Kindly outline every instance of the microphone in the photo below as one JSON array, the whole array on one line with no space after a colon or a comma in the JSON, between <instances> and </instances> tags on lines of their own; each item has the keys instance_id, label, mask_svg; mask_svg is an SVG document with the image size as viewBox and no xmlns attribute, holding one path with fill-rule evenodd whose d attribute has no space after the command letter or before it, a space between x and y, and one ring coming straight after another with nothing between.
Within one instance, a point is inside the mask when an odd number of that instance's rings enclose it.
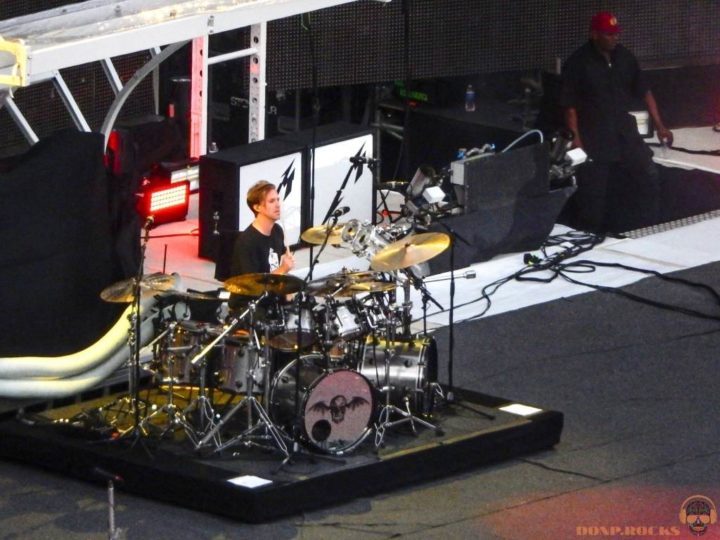
<instances>
[{"instance_id":1,"label":"microphone","mask_svg":"<svg viewBox=\"0 0 720 540\"><path fill-rule=\"evenodd\" d=\"M331 216L331 217L336 218L338 218L347 213L351 210L349 206L342 206L344 207L340 207L333 212Z\"/></svg>"},{"instance_id":2,"label":"microphone","mask_svg":"<svg viewBox=\"0 0 720 540\"><path fill-rule=\"evenodd\" d=\"M363 164L372 165L377 164L378 160L374 158L370 158L363 156L353 156L348 159L352 164L357 165Z\"/></svg>"},{"instance_id":3,"label":"microphone","mask_svg":"<svg viewBox=\"0 0 720 540\"><path fill-rule=\"evenodd\" d=\"M151 215L147 217L145 222L143 226L143 230L147 232L148 231L149 231L154 223L155 220L154 215Z\"/></svg>"}]
</instances>

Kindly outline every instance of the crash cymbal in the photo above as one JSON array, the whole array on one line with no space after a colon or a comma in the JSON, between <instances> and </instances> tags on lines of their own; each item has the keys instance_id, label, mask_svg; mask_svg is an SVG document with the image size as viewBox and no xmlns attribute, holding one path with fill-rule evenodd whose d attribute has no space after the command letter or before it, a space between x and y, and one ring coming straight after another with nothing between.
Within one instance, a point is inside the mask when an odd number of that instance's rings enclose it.
<instances>
[{"instance_id":1,"label":"crash cymbal","mask_svg":"<svg viewBox=\"0 0 720 540\"><path fill-rule=\"evenodd\" d=\"M444 233L430 232L410 235L387 246L378 252L371 260L371 268L381 271L392 271L404 268L427 261L444 251L450 244L450 237Z\"/></svg>"},{"instance_id":2,"label":"crash cymbal","mask_svg":"<svg viewBox=\"0 0 720 540\"><path fill-rule=\"evenodd\" d=\"M129 303L133 302L136 281L134 277L112 284L101 291L100 296L102 300L112 303ZM176 284L177 276L158 273L154 273L143 276L140 281L140 288L141 294L162 292L170 289Z\"/></svg>"},{"instance_id":3,"label":"crash cymbal","mask_svg":"<svg viewBox=\"0 0 720 540\"><path fill-rule=\"evenodd\" d=\"M374 292L387 292L396 289L396 283L392 282L369 281L360 283L353 284L346 287L336 294L339 297L346 297L367 292L373 293Z\"/></svg>"},{"instance_id":4,"label":"crash cymbal","mask_svg":"<svg viewBox=\"0 0 720 540\"><path fill-rule=\"evenodd\" d=\"M334 225L326 224L313 227L306 230L301 234L301 239L311 244L322 245L327 237L327 243L332 245L341 243L341 235L344 224L336 224ZM328 231L330 232L328 237Z\"/></svg>"},{"instance_id":5,"label":"crash cymbal","mask_svg":"<svg viewBox=\"0 0 720 540\"><path fill-rule=\"evenodd\" d=\"M248 296L259 296L266 292L278 295L290 294L302 290L304 286L304 281L297 277L290 275L263 273L252 273L232 277L224 282L226 288L230 293Z\"/></svg>"}]
</instances>

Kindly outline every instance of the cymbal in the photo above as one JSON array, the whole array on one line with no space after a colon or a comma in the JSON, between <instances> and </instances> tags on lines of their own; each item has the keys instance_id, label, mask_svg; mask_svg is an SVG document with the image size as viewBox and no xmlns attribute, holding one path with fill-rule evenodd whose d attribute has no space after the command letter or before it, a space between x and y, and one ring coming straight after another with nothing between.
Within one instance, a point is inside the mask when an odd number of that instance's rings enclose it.
<instances>
[{"instance_id":1,"label":"cymbal","mask_svg":"<svg viewBox=\"0 0 720 540\"><path fill-rule=\"evenodd\" d=\"M107 302L114 303L131 303L135 298L134 294L136 283L136 278L130 278L125 280L117 282L103 289L100 294L101 299ZM140 281L140 288L141 294L150 292L155 293L169 290L175 285L177 280L176 276L159 273L154 273L143 276Z\"/></svg>"},{"instance_id":2,"label":"cymbal","mask_svg":"<svg viewBox=\"0 0 720 540\"><path fill-rule=\"evenodd\" d=\"M297 277L290 275L263 273L252 273L232 277L224 282L225 287L230 293L248 296L259 296L266 292L278 295L290 294L302 290L304 286L304 281Z\"/></svg>"},{"instance_id":3,"label":"cymbal","mask_svg":"<svg viewBox=\"0 0 720 540\"><path fill-rule=\"evenodd\" d=\"M336 224L332 226L328 224L313 227L306 230L301 234L301 239L311 244L322 245L327 237L327 243L332 245L341 243L341 235L344 224ZM328 231L330 232L328 237Z\"/></svg>"},{"instance_id":4,"label":"cymbal","mask_svg":"<svg viewBox=\"0 0 720 540\"><path fill-rule=\"evenodd\" d=\"M378 252L371 260L371 268L381 271L391 271L409 267L431 259L445 250L450 244L450 237L444 233L431 232L411 235L390 244Z\"/></svg>"},{"instance_id":5,"label":"cymbal","mask_svg":"<svg viewBox=\"0 0 720 540\"><path fill-rule=\"evenodd\" d=\"M351 296L366 292L385 292L397 289L396 283L392 282L369 281L365 282L357 283L348 286L341 290L336 296L343 297Z\"/></svg>"},{"instance_id":6,"label":"cymbal","mask_svg":"<svg viewBox=\"0 0 720 540\"><path fill-rule=\"evenodd\" d=\"M317 295L335 294L338 291L351 285L367 281L376 280L378 276L377 272L366 271L362 272L359 271L351 272L344 269L339 272L325 277L314 280L308 283L308 290L310 294Z\"/></svg>"},{"instance_id":7,"label":"cymbal","mask_svg":"<svg viewBox=\"0 0 720 540\"><path fill-rule=\"evenodd\" d=\"M173 289L169 289L166 291L162 291L163 295L180 297L184 299L195 300L213 300L217 301L222 302L222 299L208 294L192 291L182 291Z\"/></svg>"}]
</instances>

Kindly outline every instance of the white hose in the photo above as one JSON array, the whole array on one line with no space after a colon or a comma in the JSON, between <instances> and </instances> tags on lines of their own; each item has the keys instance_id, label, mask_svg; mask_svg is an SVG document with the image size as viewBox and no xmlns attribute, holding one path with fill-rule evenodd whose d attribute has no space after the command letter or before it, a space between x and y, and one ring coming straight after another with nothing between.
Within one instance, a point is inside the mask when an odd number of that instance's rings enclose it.
<instances>
[{"instance_id":1,"label":"white hose","mask_svg":"<svg viewBox=\"0 0 720 540\"><path fill-rule=\"evenodd\" d=\"M87 372L71 377L58 380L36 379L0 380L0 396L11 398L41 398L50 399L70 396L94 387L125 363L130 357L130 349L127 345L117 349L109 358L102 358L103 362ZM142 322L139 335L140 344L143 345L151 341L154 335L154 315Z\"/></svg>"},{"instance_id":2,"label":"white hose","mask_svg":"<svg viewBox=\"0 0 720 540\"><path fill-rule=\"evenodd\" d=\"M62 379L86 372L103 362L121 348L126 348L130 324L129 316L133 307L129 305L110 330L96 342L81 351L62 356L49 357L37 356L14 357L0 358L0 379L22 379L29 378ZM154 297L141 298L141 305L140 314L141 320L156 303Z\"/></svg>"}]
</instances>

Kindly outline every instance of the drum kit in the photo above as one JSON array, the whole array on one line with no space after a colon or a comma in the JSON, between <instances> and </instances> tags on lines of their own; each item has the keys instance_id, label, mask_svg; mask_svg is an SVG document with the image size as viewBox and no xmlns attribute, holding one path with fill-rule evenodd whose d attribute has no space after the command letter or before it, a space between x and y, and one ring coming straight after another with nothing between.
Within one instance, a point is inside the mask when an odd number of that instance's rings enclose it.
<instances>
[{"instance_id":1,"label":"drum kit","mask_svg":"<svg viewBox=\"0 0 720 540\"><path fill-rule=\"evenodd\" d=\"M408 234L404 226L391 226L382 230L352 221L347 224L315 227L304 232L301 238L310 244L347 243L371 260L369 272L344 270L321 279L305 280L289 275L259 273L238 275L223 282L227 292L247 299L245 310L232 310L222 325L170 316L162 317L151 360L145 365L158 389L158 401L140 421L140 433L168 437L184 431L194 450L205 455L217 454L229 448L260 447L281 453L288 462L299 451L330 457L348 455L374 433L376 447L384 446L387 429L406 423L414 435L418 426L442 432L430 422L441 388L437 381L437 351L432 337L410 334L408 278L402 281L401 274L437 255L449 246L449 237L441 233ZM100 294L107 302L133 302L133 291L195 301L218 300L217 296L174 290L162 273L142 277L141 284L124 282L111 285ZM398 282L405 287L406 301L397 303ZM181 408L179 391L191 391Z\"/></svg>"}]
</instances>

